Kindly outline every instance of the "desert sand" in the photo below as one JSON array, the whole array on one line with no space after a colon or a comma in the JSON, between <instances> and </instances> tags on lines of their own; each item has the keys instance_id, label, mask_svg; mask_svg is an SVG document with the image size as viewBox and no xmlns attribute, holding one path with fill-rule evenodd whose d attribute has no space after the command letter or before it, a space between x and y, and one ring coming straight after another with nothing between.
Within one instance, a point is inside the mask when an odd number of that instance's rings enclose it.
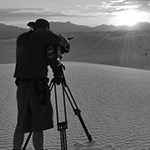
<instances>
[{"instance_id":1,"label":"desert sand","mask_svg":"<svg viewBox=\"0 0 150 150\"><path fill-rule=\"evenodd\" d=\"M86 124L89 131L93 137L93 141L89 143L77 117L75 116L69 103L67 101L68 126L70 127L67 129L68 149L71 150L150 150L150 76L150 72L146 70L135 69L105 65L92 64L88 63L65 62L66 69L65 74L68 84L75 98L78 105L82 112L82 116ZM12 146L13 131L15 127L17 114L16 97L16 87L14 83L13 73L14 69L14 64L8 64L4 65L0 65L0 150L11 150ZM56 118L54 115L55 127L51 130L45 131L45 147L49 150L60 150L59 132L57 131ZM32 150L33 148L30 140L27 150ZM51 100L54 107L55 104L53 94ZM50 78L52 77L50 72Z\"/></svg>"}]
</instances>

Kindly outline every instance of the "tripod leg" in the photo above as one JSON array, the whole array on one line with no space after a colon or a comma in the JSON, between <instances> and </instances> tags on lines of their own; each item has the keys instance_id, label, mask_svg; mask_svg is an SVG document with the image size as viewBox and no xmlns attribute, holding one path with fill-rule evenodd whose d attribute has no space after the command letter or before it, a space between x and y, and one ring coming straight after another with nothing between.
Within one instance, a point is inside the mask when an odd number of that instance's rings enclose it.
<instances>
[{"instance_id":1,"label":"tripod leg","mask_svg":"<svg viewBox=\"0 0 150 150\"><path fill-rule=\"evenodd\" d=\"M56 84L54 84L54 88L55 98L55 102L56 110L56 114L57 118L56 116L57 120L57 125L59 123L59 119L58 110L58 104L57 95Z\"/></svg>"},{"instance_id":2,"label":"tripod leg","mask_svg":"<svg viewBox=\"0 0 150 150\"><path fill-rule=\"evenodd\" d=\"M81 115L81 111L79 109L75 109L77 110L74 110L76 115L77 115L79 119L84 130L87 136L89 141L91 142L92 141L92 137L91 134L89 134L88 130L85 124ZM78 114L77 112L78 110Z\"/></svg>"},{"instance_id":3,"label":"tripod leg","mask_svg":"<svg viewBox=\"0 0 150 150\"><path fill-rule=\"evenodd\" d=\"M56 82L54 85L55 102L56 104L56 110L57 124L58 131L60 131L60 138L61 146L61 150L67 150L67 138L66 134L67 124L67 118L66 107L65 98L65 94L63 90L62 89L63 95L64 109L64 113L65 121L63 122L59 122L60 118L59 119L59 115L58 111L59 113L58 104L57 93Z\"/></svg>"},{"instance_id":4,"label":"tripod leg","mask_svg":"<svg viewBox=\"0 0 150 150\"><path fill-rule=\"evenodd\" d=\"M29 141L32 134L32 132L30 132L25 143L23 147L23 150L25 150Z\"/></svg>"},{"instance_id":5,"label":"tripod leg","mask_svg":"<svg viewBox=\"0 0 150 150\"><path fill-rule=\"evenodd\" d=\"M92 141L92 137L89 133L85 124L81 115L81 112L77 105L73 96L70 89L69 88L67 84L65 85L67 86L64 86L63 87L64 90L66 95L67 95L67 97L72 107L75 114L76 115L77 115L84 130L87 136L89 141L91 142ZM69 96L70 93L71 99ZM73 103L71 100L72 97ZM67 88L67 89L66 91L65 87ZM68 89L69 94L67 92Z\"/></svg>"},{"instance_id":6,"label":"tripod leg","mask_svg":"<svg viewBox=\"0 0 150 150\"><path fill-rule=\"evenodd\" d=\"M64 109L64 119L66 123L67 121L67 114L66 103L65 92L63 86L64 88L64 84L62 83L61 82L62 88L63 99Z\"/></svg>"},{"instance_id":7,"label":"tripod leg","mask_svg":"<svg viewBox=\"0 0 150 150\"><path fill-rule=\"evenodd\" d=\"M67 150L67 143L66 130L61 129L63 130L60 131L60 135L61 139L60 137L61 141L61 150Z\"/></svg>"},{"instance_id":8,"label":"tripod leg","mask_svg":"<svg viewBox=\"0 0 150 150\"><path fill-rule=\"evenodd\" d=\"M49 92L51 92L55 83L54 84L54 79L52 79L49 86L48 86L49 88Z\"/></svg>"}]
</instances>

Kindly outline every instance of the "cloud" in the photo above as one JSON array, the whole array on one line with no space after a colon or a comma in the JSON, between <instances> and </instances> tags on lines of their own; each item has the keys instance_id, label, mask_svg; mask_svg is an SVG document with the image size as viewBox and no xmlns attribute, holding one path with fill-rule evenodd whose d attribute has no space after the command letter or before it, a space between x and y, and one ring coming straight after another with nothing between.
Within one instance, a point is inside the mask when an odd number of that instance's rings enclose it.
<instances>
[{"instance_id":1,"label":"cloud","mask_svg":"<svg viewBox=\"0 0 150 150\"><path fill-rule=\"evenodd\" d=\"M103 3L102 7L106 9L105 10L106 12L110 12L111 14L111 12L120 11L131 9L136 9L144 11L150 11L150 2L149 2L146 0L110 0L112 1L107 1L103 2Z\"/></svg>"},{"instance_id":2,"label":"cloud","mask_svg":"<svg viewBox=\"0 0 150 150\"><path fill-rule=\"evenodd\" d=\"M74 7L70 7L62 12L64 14L69 17L70 17L82 18L87 17L85 18L90 17L88 18L93 17L97 17L104 16L108 14L106 11L106 8L102 7L101 3L100 5L91 5L87 4L89 5L77 5Z\"/></svg>"},{"instance_id":3,"label":"cloud","mask_svg":"<svg viewBox=\"0 0 150 150\"><path fill-rule=\"evenodd\" d=\"M150 2L147 0L143 0L141 1L139 0L139 2L141 5L140 9L143 10L143 9L149 12L150 12Z\"/></svg>"},{"instance_id":4,"label":"cloud","mask_svg":"<svg viewBox=\"0 0 150 150\"><path fill-rule=\"evenodd\" d=\"M144 1L142 0L142 2L139 0L140 1L134 0L107 0L103 1L98 3L100 4L94 5L88 5L90 4L86 5L82 4L83 5L78 5L75 7L74 5L71 9L71 6L69 11L69 8L65 11L64 12L69 15L70 14L80 16L78 15L83 16L89 16L89 18L91 14L91 17L99 15L110 15L115 12L128 10L131 9L139 9L143 10L150 7L150 2Z\"/></svg>"},{"instance_id":5,"label":"cloud","mask_svg":"<svg viewBox=\"0 0 150 150\"><path fill-rule=\"evenodd\" d=\"M0 19L1 21L6 20L12 20L16 19L17 20L32 19L41 17L45 18L49 17L52 19L59 18L80 17L80 18L85 17L90 17L102 15L110 15L115 12L124 11L130 9L138 9L144 11L150 11L150 2L147 1L149 0L106 0L104 1L100 1L99 4L85 4L87 5L82 4L74 6L70 6L66 7L67 8L62 11L56 12L53 12L46 8L35 8L9 9L0 9Z\"/></svg>"},{"instance_id":6,"label":"cloud","mask_svg":"<svg viewBox=\"0 0 150 150\"><path fill-rule=\"evenodd\" d=\"M64 9L58 9L38 8L28 8L14 9L16 8L10 9L0 9L0 21L5 23L8 22L9 24L13 22L14 26L16 22L23 22L25 25L28 21L32 21L37 19L38 18L44 18L53 21L64 21L79 20L84 23L84 21L89 19L94 20L100 20L100 22L106 20L105 17L108 21L110 17L114 17L116 13L132 9L138 10L142 12L149 12L150 14L150 2L147 0L103 0L105 1L100 1L96 4L92 4L92 0L86 3L79 3L81 4L76 3L75 5L65 5Z\"/></svg>"},{"instance_id":7,"label":"cloud","mask_svg":"<svg viewBox=\"0 0 150 150\"><path fill-rule=\"evenodd\" d=\"M67 15L57 12L51 12L47 9L41 9L35 8L31 9L33 8L27 9L29 8L25 8L23 9L0 9L0 20L3 21L19 20L31 19L43 17L43 18L48 17L60 17L64 16L63 17Z\"/></svg>"},{"instance_id":8,"label":"cloud","mask_svg":"<svg viewBox=\"0 0 150 150\"><path fill-rule=\"evenodd\" d=\"M121 11L129 9L134 9L139 7L137 3L132 3L128 1L124 0L112 0L114 1L107 2L103 2L103 7L107 9L104 11L110 12Z\"/></svg>"}]
</instances>

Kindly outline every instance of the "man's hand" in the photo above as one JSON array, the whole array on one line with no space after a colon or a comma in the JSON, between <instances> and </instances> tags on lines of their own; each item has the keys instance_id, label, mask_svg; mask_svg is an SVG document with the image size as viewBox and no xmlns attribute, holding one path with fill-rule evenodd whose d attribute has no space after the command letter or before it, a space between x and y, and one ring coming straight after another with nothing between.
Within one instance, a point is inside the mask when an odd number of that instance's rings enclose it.
<instances>
[{"instance_id":1,"label":"man's hand","mask_svg":"<svg viewBox=\"0 0 150 150\"><path fill-rule=\"evenodd\" d=\"M69 53L68 47L70 49L69 39L68 41L67 37L63 36L65 35L60 34L59 35L61 39L60 44L59 42L60 46L61 46L67 49Z\"/></svg>"}]
</instances>

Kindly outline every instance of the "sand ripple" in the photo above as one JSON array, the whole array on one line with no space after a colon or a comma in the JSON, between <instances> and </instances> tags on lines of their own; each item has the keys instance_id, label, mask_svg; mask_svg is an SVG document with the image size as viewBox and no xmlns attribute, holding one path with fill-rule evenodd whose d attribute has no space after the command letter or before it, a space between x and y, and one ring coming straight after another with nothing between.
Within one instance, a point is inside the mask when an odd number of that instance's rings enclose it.
<instances>
[{"instance_id":1,"label":"sand ripple","mask_svg":"<svg viewBox=\"0 0 150 150\"><path fill-rule=\"evenodd\" d=\"M150 72L148 71L107 66L75 63L66 63L66 75L68 83L72 91L78 105L82 112L83 118L93 138L92 143L87 142L88 140L78 119L74 114L72 109L69 103L67 103L68 124L69 127L67 131L68 143L68 148L75 150L145 150L150 149L150 76ZM14 127L15 129L17 111L15 93L16 88L14 84L14 80L12 76L13 73L14 65L0 65L0 82L1 80L0 89L0 150L11 150L12 146L12 142ZM51 150L60 150L60 142L59 133L56 128L56 118L55 120L55 128L51 130L45 131L45 147ZM29 150L34 149L30 140L28 147ZM52 98L52 102L54 106L54 102Z\"/></svg>"}]
</instances>

